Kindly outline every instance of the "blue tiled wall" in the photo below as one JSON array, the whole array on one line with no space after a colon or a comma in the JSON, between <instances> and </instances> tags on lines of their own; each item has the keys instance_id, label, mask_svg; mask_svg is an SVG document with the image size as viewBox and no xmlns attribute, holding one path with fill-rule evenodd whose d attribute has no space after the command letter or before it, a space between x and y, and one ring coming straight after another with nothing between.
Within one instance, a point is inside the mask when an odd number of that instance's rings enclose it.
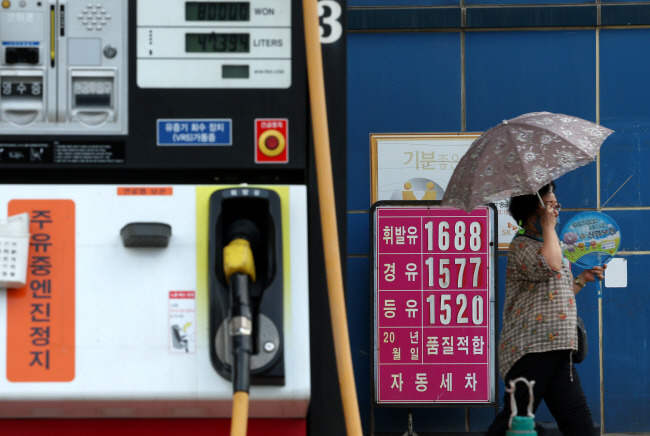
<instances>
[{"instance_id":1,"label":"blue tiled wall","mask_svg":"<svg viewBox=\"0 0 650 436\"><path fill-rule=\"evenodd\" d=\"M604 361L605 397L605 419L607 431L647 432L650 427L650 397L648 389L650 381L650 374L647 369L650 356L650 351L645 342L650 335L650 296L648 292L645 278L650 267L650 256L626 256L628 263L628 288L605 289L603 297Z\"/></svg>"},{"instance_id":2,"label":"blue tiled wall","mask_svg":"<svg viewBox=\"0 0 650 436\"><path fill-rule=\"evenodd\" d=\"M458 131L461 125L460 82L460 35L456 33L427 33L418 35L406 34L356 35L348 38L348 112L357 114L354 118L355 128L349 129L348 166L348 210L367 210L370 205L370 187L369 134L399 131Z\"/></svg>"},{"instance_id":3,"label":"blue tiled wall","mask_svg":"<svg viewBox=\"0 0 650 436\"><path fill-rule=\"evenodd\" d=\"M406 0L408 1L403 1L398 5L403 6L437 6L460 5L460 0ZM375 7L380 6L389 7L397 5L395 0L348 0L348 6L353 7L368 7L370 6Z\"/></svg>"},{"instance_id":4,"label":"blue tiled wall","mask_svg":"<svg viewBox=\"0 0 650 436\"><path fill-rule=\"evenodd\" d=\"M594 121L596 117L595 31L572 31L468 32L465 37L467 112L467 131L483 131L505 119L512 118L523 113L538 111L545 111L570 114Z\"/></svg>"},{"instance_id":5,"label":"blue tiled wall","mask_svg":"<svg viewBox=\"0 0 650 436\"><path fill-rule=\"evenodd\" d=\"M603 163L601 185L603 200L612 199L606 206L615 207L629 207L650 206L650 190L644 188L650 185L650 172L646 171L650 156L650 106L648 102L650 98L650 84L646 79L650 74L650 57L628 50L621 49L621 47L640 47L650 43L650 29L609 29L601 31L600 40L601 80L601 122L615 130L615 134L603 149L601 159ZM632 179L625 183L631 175Z\"/></svg>"},{"instance_id":6,"label":"blue tiled wall","mask_svg":"<svg viewBox=\"0 0 650 436\"><path fill-rule=\"evenodd\" d=\"M644 272L650 268L650 233L645 228L650 216L650 103L650 55L640 48L650 46L650 20L645 28L557 28L479 31L448 28L436 33L426 30L410 33L374 32L348 33L348 307L354 363L364 430L368 432L371 409L370 328L371 287L369 270L372 262L369 240L370 174L370 133L400 133L482 131L504 120L526 112L543 110L570 114L594 121L616 130L603 145L599 160L561 177L557 182L565 222L577 212L601 208L618 222L623 236L619 254L628 261L628 287L604 289L603 312L605 391L605 427L607 432L650 432L648 368L650 359L647 343L650 338L650 295L644 287ZM577 297L579 311L586 324L590 343L588 359L577 367L596 423L600 423L598 342L599 321L596 283L588 285ZM461 408L414 409L415 430L420 432L465 431L465 410ZM375 431L406 432L406 409L375 408ZM350 8L369 6L456 6L458 1L349 0ZM621 25L638 11L650 13L649 3L639 3L641 10L612 0L608 10L602 1L604 17ZM494 408L471 408L470 431L483 432L494 417ZM463 6L522 4L514 0L465 0ZM596 2L587 0L570 2L542 0L525 3L550 6L569 3L588 8ZM540 421L554 420L544 406L536 414ZM506 254L499 255L500 277L504 277ZM503 281L499 282L499 300L503 301ZM503 385L501 381L499 399L502 405Z\"/></svg>"},{"instance_id":7,"label":"blue tiled wall","mask_svg":"<svg viewBox=\"0 0 650 436\"><path fill-rule=\"evenodd\" d=\"M461 5L461 0L348 0L348 6L353 7L372 7L417 6L438 6ZM469 6L474 5L543 5L555 4L557 5L564 4L592 4L596 2L595 0L574 0L570 1L562 0L528 0L524 1L520 0L465 0L464 4ZM610 0L610 2L622 2L627 0Z\"/></svg>"},{"instance_id":8,"label":"blue tiled wall","mask_svg":"<svg viewBox=\"0 0 650 436\"><path fill-rule=\"evenodd\" d=\"M524 0L526 1L518 0L465 0L465 5L524 5L522 4L531 5L538 5L561 4L568 4L595 3L595 0L574 0L570 1L562 0Z\"/></svg>"}]
</instances>

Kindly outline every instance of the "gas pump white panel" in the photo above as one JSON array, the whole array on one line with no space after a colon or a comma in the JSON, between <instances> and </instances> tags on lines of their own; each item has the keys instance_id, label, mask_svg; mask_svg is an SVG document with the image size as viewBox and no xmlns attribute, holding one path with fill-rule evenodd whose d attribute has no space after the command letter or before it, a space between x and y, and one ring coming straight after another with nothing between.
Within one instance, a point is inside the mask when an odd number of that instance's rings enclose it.
<instances>
[{"instance_id":1,"label":"gas pump white panel","mask_svg":"<svg viewBox=\"0 0 650 436\"><path fill-rule=\"evenodd\" d=\"M137 85L143 88L287 88L291 86L291 0L184 1L172 0L137 0Z\"/></svg>"},{"instance_id":2,"label":"gas pump white panel","mask_svg":"<svg viewBox=\"0 0 650 436\"><path fill-rule=\"evenodd\" d=\"M216 265L208 265L208 224L210 197L214 192L228 187L179 185L153 186L117 185L4 185L0 192L0 223L25 211L30 217L30 242L26 286L15 289L0 289L0 398L0 417L231 417L232 384L216 372L209 358L208 271ZM301 185L271 186L282 198L284 293L284 385L250 387L250 417L305 418L310 396L306 187ZM172 229L168 242L134 247L122 241L124 227L135 229L143 223L156 223L157 228Z\"/></svg>"},{"instance_id":3,"label":"gas pump white panel","mask_svg":"<svg viewBox=\"0 0 650 436\"><path fill-rule=\"evenodd\" d=\"M127 134L127 93L128 63L127 0L105 0L98 2L71 0L4 1L0 7L0 128L4 134L24 134L27 126L31 134Z\"/></svg>"}]
</instances>

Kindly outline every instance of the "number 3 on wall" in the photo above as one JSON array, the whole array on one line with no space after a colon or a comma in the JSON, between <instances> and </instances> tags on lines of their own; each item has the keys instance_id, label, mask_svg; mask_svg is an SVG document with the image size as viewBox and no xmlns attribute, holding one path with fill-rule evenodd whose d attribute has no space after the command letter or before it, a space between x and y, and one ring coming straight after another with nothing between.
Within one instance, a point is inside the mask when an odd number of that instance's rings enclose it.
<instances>
[{"instance_id":1,"label":"number 3 on wall","mask_svg":"<svg viewBox=\"0 0 650 436\"><path fill-rule=\"evenodd\" d=\"M342 35L343 29L340 20L342 13L342 9L339 3L334 0L318 0L318 12L320 20L320 39L322 44L334 43L339 40Z\"/></svg>"}]
</instances>

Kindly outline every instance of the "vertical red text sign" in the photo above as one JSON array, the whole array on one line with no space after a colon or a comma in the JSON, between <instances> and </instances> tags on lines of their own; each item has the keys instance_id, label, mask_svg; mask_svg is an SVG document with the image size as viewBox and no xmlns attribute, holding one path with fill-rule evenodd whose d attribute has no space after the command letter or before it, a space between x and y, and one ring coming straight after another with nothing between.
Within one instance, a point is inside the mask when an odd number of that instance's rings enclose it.
<instances>
[{"instance_id":1,"label":"vertical red text sign","mask_svg":"<svg viewBox=\"0 0 650 436\"><path fill-rule=\"evenodd\" d=\"M375 218L375 296L375 390L377 403L487 403L492 401L494 377L493 360L490 356L492 323L490 265L493 248L490 242L493 231L488 208L479 208L469 214L452 208L387 206L377 208Z\"/></svg>"},{"instance_id":2,"label":"vertical red text sign","mask_svg":"<svg viewBox=\"0 0 650 436\"><path fill-rule=\"evenodd\" d=\"M8 290L7 296L7 380L14 382L61 382L74 380L75 370L75 203L70 200L11 200L8 207L9 216L25 212L29 213L30 225L27 283L23 288Z\"/></svg>"}]
</instances>

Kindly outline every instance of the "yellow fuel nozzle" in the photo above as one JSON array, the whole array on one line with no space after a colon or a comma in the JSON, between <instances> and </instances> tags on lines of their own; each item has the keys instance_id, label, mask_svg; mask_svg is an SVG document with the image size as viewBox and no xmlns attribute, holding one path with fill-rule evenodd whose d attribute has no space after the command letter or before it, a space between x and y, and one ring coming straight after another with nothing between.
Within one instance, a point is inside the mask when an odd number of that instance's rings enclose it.
<instances>
[{"instance_id":1,"label":"yellow fuel nozzle","mask_svg":"<svg viewBox=\"0 0 650 436\"><path fill-rule=\"evenodd\" d=\"M248 275L253 283L256 279L254 259L251 246L248 240L241 238L236 238L223 248L223 266L226 279L229 283L230 276L235 273L242 273Z\"/></svg>"}]
</instances>

